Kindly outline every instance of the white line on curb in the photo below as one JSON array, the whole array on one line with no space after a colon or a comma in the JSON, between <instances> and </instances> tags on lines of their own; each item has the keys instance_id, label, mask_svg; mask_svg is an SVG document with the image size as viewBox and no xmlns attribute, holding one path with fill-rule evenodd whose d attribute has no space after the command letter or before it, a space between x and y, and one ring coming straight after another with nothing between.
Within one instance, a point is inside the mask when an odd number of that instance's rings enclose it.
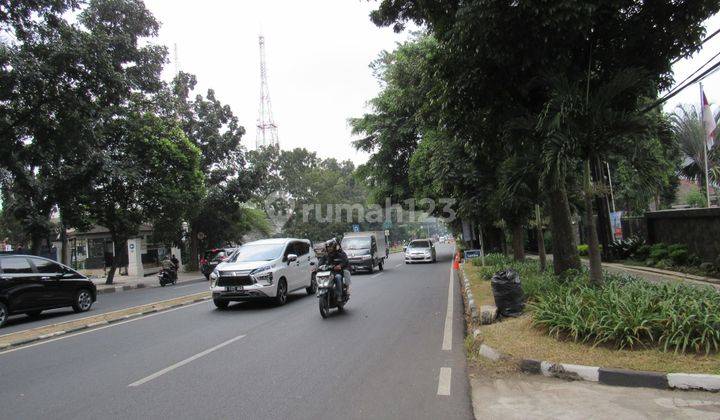
<instances>
[{"instance_id":1,"label":"white line on curb","mask_svg":"<svg viewBox=\"0 0 720 420\"><path fill-rule=\"evenodd\" d=\"M139 380L128 385L128 387L135 387L139 386L165 374L185 365L210 353L228 345L245 337L245 335L240 335L211 348L196 354L186 359L176 363L168 367Z\"/></svg>"},{"instance_id":2,"label":"white line on curb","mask_svg":"<svg viewBox=\"0 0 720 420\"><path fill-rule=\"evenodd\" d=\"M448 295L447 311L445 320L442 350L452 350L453 321L453 305L454 299L453 295L454 291L453 282L453 270L451 265L450 271L450 275Z\"/></svg>"},{"instance_id":3,"label":"white line on curb","mask_svg":"<svg viewBox=\"0 0 720 420\"><path fill-rule=\"evenodd\" d=\"M164 314L198 305L208 301L204 301L193 303L180 307L175 308L152 313L147 315L136 317L125 321L117 322L97 328L82 330L76 333L66 334L57 338L36 342L36 343L10 349L0 352L1 355L45 344L73 337L98 331L124 324L137 321L151 317Z\"/></svg>"},{"instance_id":4,"label":"white line on curb","mask_svg":"<svg viewBox=\"0 0 720 420\"><path fill-rule=\"evenodd\" d=\"M451 395L450 391L451 387L451 377L452 371L450 367L441 367L440 372L438 383L437 395L445 396L449 396Z\"/></svg>"}]
</instances>

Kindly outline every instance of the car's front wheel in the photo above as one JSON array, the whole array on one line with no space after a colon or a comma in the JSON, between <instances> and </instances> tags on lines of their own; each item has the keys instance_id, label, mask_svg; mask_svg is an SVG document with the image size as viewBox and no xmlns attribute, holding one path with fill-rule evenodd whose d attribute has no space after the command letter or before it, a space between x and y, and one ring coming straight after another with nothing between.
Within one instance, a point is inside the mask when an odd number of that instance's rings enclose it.
<instances>
[{"instance_id":1,"label":"car's front wheel","mask_svg":"<svg viewBox=\"0 0 720 420\"><path fill-rule=\"evenodd\" d=\"M74 303L72 307L75 312L84 312L88 311L91 307L93 302L91 292L85 289L81 289L76 295Z\"/></svg>"},{"instance_id":2,"label":"car's front wheel","mask_svg":"<svg viewBox=\"0 0 720 420\"><path fill-rule=\"evenodd\" d=\"M229 305L229 301L216 299L213 299L213 302L217 309L223 310L226 309Z\"/></svg>"},{"instance_id":3,"label":"car's front wheel","mask_svg":"<svg viewBox=\"0 0 720 420\"><path fill-rule=\"evenodd\" d=\"M2 302L0 302L0 327L2 327L6 321L8 317L8 310L6 305Z\"/></svg>"},{"instance_id":4,"label":"car's front wheel","mask_svg":"<svg viewBox=\"0 0 720 420\"><path fill-rule=\"evenodd\" d=\"M317 283L316 278L314 273L311 277L311 285L307 288L306 289L307 294L310 295L314 295L317 291Z\"/></svg>"},{"instance_id":5,"label":"car's front wheel","mask_svg":"<svg viewBox=\"0 0 720 420\"><path fill-rule=\"evenodd\" d=\"M277 288L275 299L276 305L280 306L284 305L287 301L287 284L285 279L280 279L278 283Z\"/></svg>"}]
</instances>

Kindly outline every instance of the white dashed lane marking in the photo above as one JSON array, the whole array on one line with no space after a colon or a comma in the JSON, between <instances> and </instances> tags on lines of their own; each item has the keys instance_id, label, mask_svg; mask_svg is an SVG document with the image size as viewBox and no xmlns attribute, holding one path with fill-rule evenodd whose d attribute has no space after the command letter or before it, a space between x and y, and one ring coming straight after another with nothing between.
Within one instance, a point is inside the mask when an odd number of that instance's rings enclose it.
<instances>
[{"instance_id":1,"label":"white dashed lane marking","mask_svg":"<svg viewBox=\"0 0 720 420\"><path fill-rule=\"evenodd\" d=\"M451 391L451 377L452 371L450 367L442 367L440 370L440 376L439 374L438 384L437 395L442 396L450 396L451 394L450 389Z\"/></svg>"}]
</instances>

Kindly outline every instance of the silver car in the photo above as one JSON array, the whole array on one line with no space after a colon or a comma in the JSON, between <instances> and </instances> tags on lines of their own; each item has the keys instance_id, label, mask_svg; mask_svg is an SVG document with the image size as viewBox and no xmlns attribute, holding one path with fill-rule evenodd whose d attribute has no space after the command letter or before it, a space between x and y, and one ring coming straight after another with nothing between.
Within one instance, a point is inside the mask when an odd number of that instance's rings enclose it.
<instances>
[{"instance_id":1,"label":"silver car","mask_svg":"<svg viewBox=\"0 0 720 420\"><path fill-rule=\"evenodd\" d=\"M416 262L429 262L433 263L436 262L436 251L433 242L429 239L418 239L410 242L405 249L405 263L408 264Z\"/></svg>"}]
</instances>

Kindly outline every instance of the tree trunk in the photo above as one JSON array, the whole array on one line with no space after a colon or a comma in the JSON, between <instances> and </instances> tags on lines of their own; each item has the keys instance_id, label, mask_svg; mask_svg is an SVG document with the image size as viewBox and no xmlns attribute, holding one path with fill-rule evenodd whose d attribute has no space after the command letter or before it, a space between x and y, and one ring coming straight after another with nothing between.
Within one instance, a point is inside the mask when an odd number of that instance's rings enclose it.
<instances>
[{"instance_id":1,"label":"tree trunk","mask_svg":"<svg viewBox=\"0 0 720 420\"><path fill-rule=\"evenodd\" d=\"M608 196L605 189L609 184L604 166L599 158L595 158L592 163L592 179L595 184L603 186L603 193L596 195L595 203L598 211L597 226L598 236L599 242L602 246L601 250L602 258L608 262L613 258L610 254L610 244L614 241L610 217L610 206L608 200Z\"/></svg>"},{"instance_id":2,"label":"tree trunk","mask_svg":"<svg viewBox=\"0 0 720 420\"><path fill-rule=\"evenodd\" d=\"M516 222L511 225L512 235L512 240L513 256L516 261L523 261L525 257L524 252L524 231L522 223Z\"/></svg>"},{"instance_id":3,"label":"tree trunk","mask_svg":"<svg viewBox=\"0 0 720 420\"><path fill-rule=\"evenodd\" d=\"M543 272L546 270L546 252L544 242L544 235L542 225L542 220L540 212L540 205L535 205L536 215L537 242L540 264L540 271Z\"/></svg>"},{"instance_id":4,"label":"tree trunk","mask_svg":"<svg viewBox=\"0 0 720 420\"><path fill-rule=\"evenodd\" d=\"M113 282L115 273L118 266L118 261L122 256L122 247L125 241L121 241L116 235L111 235L113 241L114 255L110 269L107 274L106 280L105 284L111 285Z\"/></svg>"},{"instance_id":5,"label":"tree trunk","mask_svg":"<svg viewBox=\"0 0 720 420\"><path fill-rule=\"evenodd\" d=\"M197 233L198 233L195 228L191 226L190 233L189 262L188 260L187 265L189 271L196 271L199 269L198 264L199 246L198 242Z\"/></svg>"},{"instance_id":6,"label":"tree trunk","mask_svg":"<svg viewBox=\"0 0 720 420\"><path fill-rule=\"evenodd\" d=\"M508 251L506 236L506 233L505 229L500 229L500 238L501 244L500 242L501 248L501 252L502 250L503 255L507 256L509 252Z\"/></svg>"},{"instance_id":7,"label":"tree trunk","mask_svg":"<svg viewBox=\"0 0 720 420\"><path fill-rule=\"evenodd\" d=\"M586 160L584 175L584 194L586 222L589 255L590 275L590 283L596 285L601 285L603 281L602 275L601 256L599 245L598 235L593 213L592 199L593 197L591 179L590 162Z\"/></svg>"},{"instance_id":8,"label":"tree trunk","mask_svg":"<svg viewBox=\"0 0 720 420\"><path fill-rule=\"evenodd\" d=\"M67 258L68 253L67 251L68 249L67 228L61 216L60 223L60 243L61 241L60 263L65 265L69 265Z\"/></svg>"},{"instance_id":9,"label":"tree trunk","mask_svg":"<svg viewBox=\"0 0 720 420\"><path fill-rule=\"evenodd\" d=\"M31 234L31 248L30 250L32 255L37 255L40 253L42 246L42 235L38 234Z\"/></svg>"},{"instance_id":10,"label":"tree trunk","mask_svg":"<svg viewBox=\"0 0 720 420\"><path fill-rule=\"evenodd\" d=\"M550 201L549 205L553 246L553 264L555 274L561 274L570 269L580 269L581 265L574 234L567 194L564 186L552 189L549 193Z\"/></svg>"}]
</instances>

